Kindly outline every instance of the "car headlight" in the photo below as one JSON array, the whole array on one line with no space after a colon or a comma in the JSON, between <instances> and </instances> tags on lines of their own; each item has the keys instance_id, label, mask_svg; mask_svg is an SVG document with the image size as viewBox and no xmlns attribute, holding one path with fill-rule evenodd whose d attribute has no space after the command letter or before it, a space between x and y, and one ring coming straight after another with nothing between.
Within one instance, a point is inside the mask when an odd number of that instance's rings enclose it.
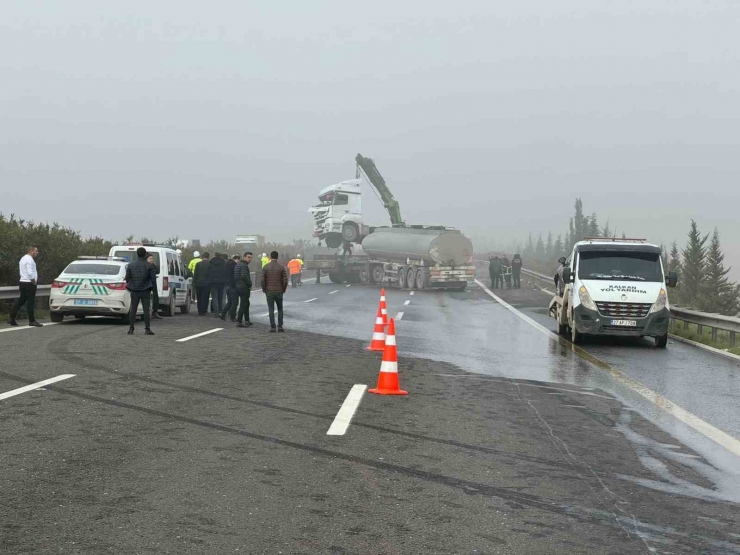
<instances>
[{"instance_id":1,"label":"car headlight","mask_svg":"<svg viewBox=\"0 0 740 555\"><path fill-rule=\"evenodd\" d=\"M651 308L650 313L658 312L665 309L667 305L667 295L665 290L661 288L658 298Z\"/></svg>"},{"instance_id":2,"label":"car headlight","mask_svg":"<svg viewBox=\"0 0 740 555\"><path fill-rule=\"evenodd\" d=\"M579 296L581 304L587 309L595 311L597 310L596 304L594 302L591 298L585 286L581 286L579 290Z\"/></svg>"}]
</instances>

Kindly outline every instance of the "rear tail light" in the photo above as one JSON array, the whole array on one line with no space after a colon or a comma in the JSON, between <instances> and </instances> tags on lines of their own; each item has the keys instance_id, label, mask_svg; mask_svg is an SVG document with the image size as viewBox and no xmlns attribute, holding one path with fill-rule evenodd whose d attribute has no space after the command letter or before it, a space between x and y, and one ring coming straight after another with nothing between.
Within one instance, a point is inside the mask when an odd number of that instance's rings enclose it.
<instances>
[{"instance_id":1,"label":"rear tail light","mask_svg":"<svg viewBox=\"0 0 740 555\"><path fill-rule=\"evenodd\" d=\"M65 287L69 284L68 283L56 280L54 280L52 284L52 289L60 289Z\"/></svg>"},{"instance_id":2,"label":"rear tail light","mask_svg":"<svg viewBox=\"0 0 740 555\"><path fill-rule=\"evenodd\" d=\"M126 288L126 283L124 282L119 282L117 283L110 283L104 284L109 290L120 291L125 290Z\"/></svg>"},{"instance_id":3,"label":"rear tail light","mask_svg":"<svg viewBox=\"0 0 740 555\"><path fill-rule=\"evenodd\" d=\"M168 277L163 277L163 291L168 291L169 289L169 281Z\"/></svg>"}]
</instances>

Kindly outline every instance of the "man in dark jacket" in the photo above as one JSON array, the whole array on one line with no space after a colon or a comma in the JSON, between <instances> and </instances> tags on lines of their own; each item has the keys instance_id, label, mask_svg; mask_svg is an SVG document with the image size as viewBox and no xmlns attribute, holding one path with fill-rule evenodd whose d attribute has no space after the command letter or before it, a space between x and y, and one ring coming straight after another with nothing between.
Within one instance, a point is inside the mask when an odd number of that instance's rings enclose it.
<instances>
[{"instance_id":1,"label":"man in dark jacket","mask_svg":"<svg viewBox=\"0 0 740 555\"><path fill-rule=\"evenodd\" d=\"M240 259L239 255L235 255L226 262L226 294L227 302L219 316L224 321L227 313L230 315L230 319L233 323L236 319L236 313L238 306L238 298L235 287L235 281L234 270Z\"/></svg>"},{"instance_id":2,"label":"man in dark jacket","mask_svg":"<svg viewBox=\"0 0 740 555\"><path fill-rule=\"evenodd\" d=\"M144 309L145 335L154 335L150 328L150 305L151 291L156 281L156 271L153 265L146 261L147 252L144 247L137 248L137 260L132 262L127 266L125 275L126 287L130 294L129 328L127 333L130 335L134 333L134 327L135 319L140 301Z\"/></svg>"},{"instance_id":3,"label":"man in dark jacket","mask_svg":"<svg viewBox=\"0 0 740 555\"><path fill-rule=\"evenodd\" d=\"M489 275L491 283L491 287L494 289L498 288L501 284L501 262L498 256L491 256L489 263Z\"/></svg>"},{"instance_id":4,"label":"man in dark jacket","mask_svg":"<svg viewBox=\"0 0 740 555\"><path fill-rule=\"evenodd\" d=\"M278 311L278 322L277 331L283 332L283 296L288 286L288 275L286 269L277 261L279 256L278 251L272 251L270 254L271 261L262 269L262 289L266 296L268 306L270 323L271 327L270 332L276 332L274 312L275 305L277 305Z\"/></svg>"},{"instance_id":5,"label":"man in dark jacket","mask_svg":"<svg viewBox=\"0 0 740 555\"><path fill-rule=\"evenodd\" d=\"M209 262L210 256L207 252L201 256L201 261L196 264L194 272L193 283L196 289L198 314L203 315L207 314L210 289L209 275L210 271L210 266Z\"/></svg>"},{"instance_id":6,"label":"man in dark jacket","mask_svg":"<svg viewBox=\"0 0 740 555\"><path fill-rule=\"evenodd\" d=\"M520 289L520 277L521 271L523 264L522 259L520 254L514 254L512 261L512 269L513 289Z\"/></svg>"},{"instance_id":7,"label":"man in dark jacket","mask_svg":"<svg viewBox=\"0 0 740 555\"><path fill-rule=\"evenodd\" d=\"M212 311L219 315L223 310L223 298L225 286L227 282L226 267L226 263L219 252L209 262L209 278L210 292L212 304Z\"/></svg>"},{"instance_id":8,"label":"man in dark jacket","mask_svg":"<svg viewBox=\"0 0 740 555\"><path fill-rule=\"evenodd\" d=\"M239 307L237 319L237 327L248 327L252 326L249 315L250 299L252 285L251 273L249 268L249 264L252 260L252 252L245 252L242 260L234 267L234 276L236 292L239 300Z\"/></svg>"}]
</instances>

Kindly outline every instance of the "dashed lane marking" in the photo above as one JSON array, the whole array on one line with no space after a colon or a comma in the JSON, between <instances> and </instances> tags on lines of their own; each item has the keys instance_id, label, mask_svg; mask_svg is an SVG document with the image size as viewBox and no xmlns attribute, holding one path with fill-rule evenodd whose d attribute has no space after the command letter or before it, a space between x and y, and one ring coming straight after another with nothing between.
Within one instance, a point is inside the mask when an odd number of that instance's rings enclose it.
<instances>
[{"instance_id":1,"label":"dashed lane marking","mask_svg":"<svg viewBox=\"0 0 740 555\"><path fill-rule=\"evenodd\" d=\"M311 299L309 299L302 302L307 303L308 303L318 300L318 298L313 298Z\"/></svg>"},{"instance_id":2,"label":"dashed lane marking","mask_svg":"<svg viewBox=\"0 0 740 555\"><path fill-rule=\"evenodd\" d=\"M404 312L398 312L396 316L395 317L395 321L399 321L402 320L403 316L404 316Z\"/></svg>"},{"instance_id":3,"label":"dashed lane marking","mask_svg":"<svg viewBox=\"0 0 740 555\"><path fill-rule=\"evenodd\" d=\"M63 374L49 379L38 382L16 389L0 394L0 400L2 400L33 390L41 388L47 385L71 378L75 376L74 374Z\"/></svg>"},{"instance_id":4,"label":"dashed lane marking","mask_svg":"<svg viewBox=\"0 0 740 555\"><path fill-rule=\"evenodd\" d=\"M337 293L339 290L335 290L328 293L331 294L329 295Z\"/></svg>"},{"instance_id":5,"label":"dashed lane marking","mask_svg":"<svg viewBox=\"0 0 740 555\"><path fill-rule=\"evenodd\" d=\"M221 331L225 328L217 328L210 330L197 334L177 340L177 342L186 342L191 340L197 338L211 334L220 331Z\"/></svg>"},{"instance_id":6,"label":"dashed lane marking","mask_svg":"<svg viewBox=\"0 0 740 555\"><path fill-rule=\"evenodd\" d=\"M350 288L351 286L351 284L347 284L346 287L346 288Z\"/></svg>"},{"instance_id":7,"label":"dashed lane marking","mask_svg":"<svg viewBox=\"0 0 740 555\"><path fill-rule=\"evenodd\" d=\"M31 329L36 329L35 327L31 326L20 326L20 325L17 327L11 327L4 329L0 330L0 334L1 333L26 330ZM45 323L44 322L43 327L58 325L58 323Z\"/></svg>"},{"instance_id":8,"label":"dashed lane marking","mask_svg":"<svg viewBox=\"0 0 740 555\"><path fill-rule=\"evenodd\" d=\"M412 290L409 294L412 296L415 294L414 290L413 292Z\"/></svg>"},{"instance_id":9,"label":"dashed lane marking","mask_svg":"<svg viewBox=\"0 0 740 555\"><path fill-rule=\"evenodd\" d=\"M660 394L654 391L581 348L569 342L572 351L609 375L618 382L640 395L679 420L723 447L735 455L740 457L740 441L684 409ZM518 310L496 295L476 278L475 282L490 296L505 308L521 319L546 335L551 339L559 343L565 340Z\"/></svg>"},{"instance_id":10,"label":"dashed lane marking","mask_svg":"<svg viewBox=\"0 0 740 555\"><path fill-rule=\"evenodd\" d=\"M361 384L355 384L350 391L327 432L327 435L333 435L340 436L345 434L360 403L367 388L367 385Z\"/></svg>"},{"instance_id":11,"label":"dashed lane marking","mask_svg":"<svg viewBox=\"0 0 740 555\"><path fill-rule=\"evenodd\" d=\"M410 300L406 300L404 303L404 305L408 306L408 304L409 306L411 301Z\"/></svg>"}]
</instances>

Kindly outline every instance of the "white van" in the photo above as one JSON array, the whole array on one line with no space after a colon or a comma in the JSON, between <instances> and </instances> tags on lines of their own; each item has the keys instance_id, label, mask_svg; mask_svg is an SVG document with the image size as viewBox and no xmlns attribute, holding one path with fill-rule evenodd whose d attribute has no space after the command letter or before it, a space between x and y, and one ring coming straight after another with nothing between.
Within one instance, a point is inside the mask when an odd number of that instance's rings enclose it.
<instances>
[{"instance_id":1,"label":"white van","mask_svg":"<svg viewBox=\"0 0 740 555\"><path fill-rule=\"evenodd\" d=\"M123 258L129 261L137 260L136 250L143 246L154 258L154 264L157 269L157 285L159 300L159 308L164 311L165 316L174 316L177 306L184 315L190 312L191 299L187 271L187 267L183 262L179 252L171 246L163 245L137 244L116 245L110 249L109 256Z\"/></svg>"},{"instance_id":2,"label":"white van","mask_svg":"<svg viewBox=\"0 0 740 555\"><path fill-rule=\"evenodd\" d=\"M561 258L564 291L562 296L555 296L550 305L550 312L558 321L559 332L566 335L569 331L573 343L580 343L584 335L643 336L654 337L658 348L665 348L668 341L669 308L666 287L675 287L678 280L676 273L666 274L662 264L660 248L641 239L622 239L594 238L577 242L568 258Z\"/></svg>"}]
</instances>

